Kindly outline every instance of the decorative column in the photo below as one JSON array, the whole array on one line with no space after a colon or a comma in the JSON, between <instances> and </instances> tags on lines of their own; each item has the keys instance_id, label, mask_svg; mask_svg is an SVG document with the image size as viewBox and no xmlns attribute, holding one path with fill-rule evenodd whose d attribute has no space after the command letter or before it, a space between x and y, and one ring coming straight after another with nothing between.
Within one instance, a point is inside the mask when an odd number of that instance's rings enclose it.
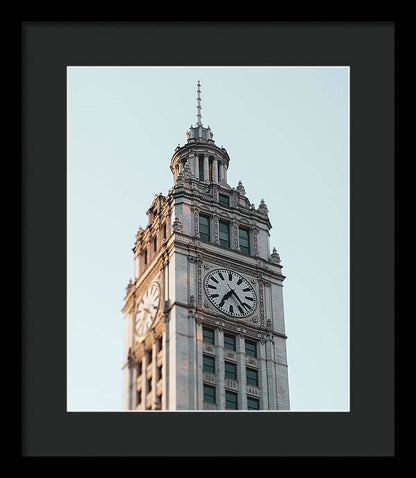
<instances>
[{"instance_id":1,"label":"decorative column","mask_svg":"<svg viewBox=\"0 0 416 478\"><path fill-rule=\"evenodd\" d=\"M196 363L195 356L195 324L194 315L195 299L193 295L190 296L188 315L188 346L189 368L189 409L193 410L197 408L195 398L196 400L196 390L195 377L197 377ZM189 260L188 262L188 272L189 270ZM188 276L189 278L189 271Z\"/></svg>"},{"instance_id":2,"label":"decorative column","mask_svg":"<svg viewBox=\"0 0 416 478\"><path fill-rule=\"evenodd\" d=\"M197 390L196 409L200 410L204 410L203 403L203 376L202 369L203 357L202 344L203 340L202 327L200 320L196 320L196 366L197 374L196 378L197 386Z\"/></svg>"},{"instance_id":3,"label":"decorative column","mask_svg":"<svg viewBox=\"0 0 416 478\"><path fill-rule=\"evenodd\" d=\"M217 214L213 214L212 216L213 230L213 236L215 244L220 245L219 234L219 219Z\"/></svg>"},{"instance_id":4,"label":"decorative column","mask_svg":"<svg viewBox=\"0 0 416 478\"><path fill-rule=\"evenodd\" d=\"M132 410L135 410L137 405L137 362L133 360L132 369Z\"/></svg>"},{"instance_id":5,"label":"decorative column","mask_svg":"<svg viewBox=\"0 0 416 478\"><path fill-rule=\"evenodd\" d=\"M218 160L214 158L213 163L213 180L216 184L218 181Z\"/></svg>"},{"instance_id":6,"label":"decorative column","mask_svg":"<svg viewBox=\"0 0 416 478\"><path fill-rule=\"evenodd\" d=\"M224 181L224 164L221 162L220 161L219 168L219 180L220 182Z\"/></svg>"},{"instance_id":7,"label":"decorative column","mask_svg":"<svg viewBox=\"0 0 416 478\"><path fill-rule=\"evenodd\" d=\"M254 255L257 256L259 255L258 244L258 237L259 229L255 227L252 230L253 239L253 243Z\"/></svg>"},{"instance_id":8,"label":"decorative column","mask_svg":"<svg viewBox=\"0 0 416 478\"><path fill-rule=\"evenodd\" d=\"M204 181L207 182L209 181L209 160L208 155L204 155Z\"/></svg>"},{"instance_id":9,"label":"decorative column","mask_svg":"<svg viewBox=\"0 0 416 478\"><path fill-rule=\"evenodd\" d=\"M243 410L247 409L246 379L245 354L245 343L243 335L239 334L237 337L236 349L237 355L237 368L238 390L238 408Z\"/></svg>"},{"instance_id":10,"label":"decorative column","mask_svg":"<svg viewBox=\"0 0 416 478\"><path fill-rule=\"evenodd\" d=\"M227 183L227 169L224 164L223 168L224 174L224 182Z\"/></svg>"},{"instance_id":11,"label":"decorative column","mask_svg":"<svg viewBox=\"0 0 416 478\"><path fill-rule=\"evenodd\" d=\"M152 409L155 409L157 397L157 354L158 352L156 346L156 335L154 329L153 331L152 356Z\"/></svg>"},{"instance_id":12,"label":"decorative column","mask_svg":"<svg viewBox=\"0 0 416 478\"><path fill-rule=\"evenodd\" d=\"M259 349L259 359L258 357L259 366L258 370L259 374L260 401L260 410L269 410L268 391L267 379L266 358L265 343L263 339L258 343Z\"/></svg>"},{"instance_id":13,"label":"decorative column","mask_svg":"<svg viewBox=\"0 0 416 478\"><path fill-rule=\"evenodd\" d=\"M129 356L128 359L129 380L128 401L128 410L132 410L133 408L133 393L134 389L133 376L133 360L131 356Z\"/></svg>"},{"instance_id":14,"label":"decorative column","mask_svg":"<svg viewBox=\"0 0 416 478\"><path fill-rule=\"evenodd\" d=\"M142 361L142 406L141 408L145 410L146 409L147 399L147 395L148 393L146 380L147 378L147 355L145 349L144 351Z\"/></svg>"},{"instance_id":15,"label":"decorative column","mask_svg":"<svg viewBox=\"0 0 416 478\"><path fill-rule=\"evenodd\" d=\"M239 229L238 222L234 220L232 222L232 231L233 239L232 237L233 244L233 248L236 250L240 251L239 242Z\"/></svg>"},{"instance_id":16,"label":"decorative column","mask_svg":"<svg viewBox=\"0 0 416 478\"><path fill-rule=\"evenodd\" d=\"M225 398L224 377L225 373L224 354L224 336L223 329L220 327L215 329L215 340L217 352L216 359L216 368L217 384L216 395L217 409L224 410L225 408Z\"/></svg>"},{"instance_id":17,"label":"decorative column","mask_svg":"<svg viewBox=\"0 0 416 478\"><path fill-rule=\"evenodd\" d=\"M269 405L269 409L273 410L277 409L277 401L276 390L274 386L276 382L275 371L273 356L273 341L272 334L267 334L266 337L265 347L266 355L267 384L268 391Z\"/></svg>"},{"instance_id":18,"label":"decorative column","mask_svg":"<svg viewBox=\"0 0 416 478\"><path fill-rule=\"evenodd\" d=\"M194 235L196 238L200 238L199 229L199 209L196 207L195 207L191 210L193 211L194 229Z\"/></svg>"}]
</instances>

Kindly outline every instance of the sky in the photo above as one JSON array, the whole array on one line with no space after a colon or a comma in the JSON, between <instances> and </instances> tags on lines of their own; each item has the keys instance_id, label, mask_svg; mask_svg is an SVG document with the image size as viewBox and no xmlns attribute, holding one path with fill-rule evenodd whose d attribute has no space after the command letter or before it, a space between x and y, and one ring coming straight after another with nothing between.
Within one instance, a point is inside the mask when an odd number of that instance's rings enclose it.
<instances>
[{"instance_id":1,"label":"sky","mask_svg":"<svg viewBox=\"0 0 416 478\"><path fill-rule=\"evenodd\" d=\"M270 245L277 248L286 278L283 289L291 411L349 411L349 68L343 67L293 68L198 68L68 67L67 74L67 205L68 334L67 407L69 411L122 411L123 377L122 373L124 328L122 308L127 283L134 275L133 248L138 227L147 225L146 212L155 194L166 193L174 185L169 165L176 146L186 144L185 131L196 122L197 80L201 82L202 123L212 128L216 145L225 147L230 157L227 182L234 188L241 179L247 196L257 207L263 198L267 205L272 226Z\"/></svg>"}]
</instances>

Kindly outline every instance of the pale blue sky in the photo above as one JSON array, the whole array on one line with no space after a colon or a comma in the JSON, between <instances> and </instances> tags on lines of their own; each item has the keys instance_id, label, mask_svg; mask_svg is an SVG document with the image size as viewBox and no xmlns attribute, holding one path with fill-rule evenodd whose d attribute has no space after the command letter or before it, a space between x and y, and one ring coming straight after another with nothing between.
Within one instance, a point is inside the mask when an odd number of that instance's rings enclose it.
<instances>
[{"instance_id":1,"label":"pale blue sky","mask_svg":"<svg viewBox=\"0 0 416 478\"><path fill-rule=\"evenodd\" d=\"M225 146L230 156L228 183L235 187L241 178L248 198L257 206L264 197L272 225L270 246L278 249L284 268L284 300L287 340L291 410L296 411L346 411L349 407L348 223L348 68L84 68L68 68L68 411L113 411L122 409L123 319L122 310L126 284L134 274L133 249L137 227L147 225L146 211L156 193L166 194L173 184L169 165L175 146L185 144L185 132L196 120L196 82L201 81L203 124L211 126L217 146Z\"/></svg>"}]
</instances>

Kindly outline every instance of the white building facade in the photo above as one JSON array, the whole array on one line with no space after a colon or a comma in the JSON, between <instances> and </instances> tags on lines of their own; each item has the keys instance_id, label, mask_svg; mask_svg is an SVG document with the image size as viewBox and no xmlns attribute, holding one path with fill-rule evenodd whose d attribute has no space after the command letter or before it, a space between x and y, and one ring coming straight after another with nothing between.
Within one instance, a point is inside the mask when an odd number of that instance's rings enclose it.
<instances>
[{"instance_id":1,"label":"white building facade","mask_svg":"<svg viewBox=\"0 0 416 478\"><path fill-rule=\"evenodd\" d=\"M127 286L123 310L125 325L124 376L124 409L129 410L289 410L289 389L282 287L284 279L280 258L276 250L270 251L269 236L270 224L267 207L263 200L257 209L248 199L241 181L235 188L226 183L230 159L226 150L216 145L210 128L202 125L200 110L200 85L198 81L198 108L197 123L188 130L186 145L176 148L170 163L174 184L166 196L157 194L147 212L148 224L137 232L134 249L135 277Z\"/></svg>"}]
</instances>

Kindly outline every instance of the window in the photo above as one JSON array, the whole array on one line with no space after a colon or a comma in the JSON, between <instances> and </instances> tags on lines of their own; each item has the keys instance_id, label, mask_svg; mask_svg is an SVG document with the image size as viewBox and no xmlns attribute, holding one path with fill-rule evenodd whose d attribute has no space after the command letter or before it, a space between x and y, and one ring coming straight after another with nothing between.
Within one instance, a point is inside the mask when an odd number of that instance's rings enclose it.
<instances>
[{"instance_id":1,"label":"window","mask_svg":"<svg viewBox=\"0 0 416 478\"><path fill-rule=\"evenodd\" d=\"M245 343L245 353L248 357L249 356L256 358L257 356L257 342L246 340Z\"/></svg>"},{"instance_id":2,"label":"window","mask_svg":"<svg viewBox=\"0 0 416 478\"><path fill-rule=\"evenodd\" d=\"M159 351L161 351L163 347L163 337L161 336L162 337L158 337L156 343L158 352Z\"/></svg>"},{"instance_id":3,"label":"window","mask_svg":"<svg viewBox=\"0 0 416 478\"><path fill-rule=\"evenodd\" d=\"M152 361L153 356L153 352L151 348L149 351L148 349L147 356L147 362L149 365Z\"/></svg>"},{"instance_id":4,"label":"window","mask_svg":"<svg viewBox=\"0 0 416 478\"><path fill-rule=\"evenodd\" d=\"M155 253L157 249L157 239L156 236L153 240L153 249Z\"/></svg>"},{"instance_id":5,"label":"window","mask_svg":"<svg viewBox=\"0 0 416 478\"><path fill-rule=\"evenodd\" d=\"M147 250L145 250L144 253L144 264L147 265L148 258L147 255Z\"/></svg>"},{"instance_id":6,"label":"window","mask_svg":"<svg viewBox=\"0 0 416 478\"><path fill-rule=\"evenodd\" d=\"M224 334L224 348L228 350L235 351L236 349L236 339L234 335L226 334Z\"/></svg>"},{"instance_id":7,"label":"window","mask_svg":"<svg viewBox=\"0 0 416 478\"><path fill-rule=\"evenodd\" d=\"M237 380L237 368L236 364L229 362L225 362L225 378L231 378L229 379Z\"/></svg>"},{"instance_id":8,"label":"window","mask_svg":"<svg viewBox=\"0 0 416 478\"><path fill-rule=\"evenodd\" d=\"M203 389L203 398L204 402L213 403L215 404L216 402L216 391L215 387L214 387L207 385L204 384Z\"/></svg>"},{"instance_id":9,"label":"window","mask_svg":"<svg viewBox=\"0 0 416 478\"><path fill-rule=\"evenodd\" d=\"M148 380L147 378L146 385L147 393L149 393L152 389L152 380L150 377Z\"/></svg>"},{"instance_id":10,"label":"window","mask_svg":"<svg viewBox=\"0 0 416 478\"><path fill-rule=\"evenodd\" d=\"M202 241L209 242L210 240L210 221L209 217L201 215L199 217L199 231L200 237Z\"/></svg>"},{"instance_id":11,"label":"window","mask_svg":"<svg viewBox=\"0 0 416 478\"><path fill-rule=\"evenodd\" d=\"M157 377L157 381L161 380L162 378L162 366L158 366L160 367L157 367L156 371Z\"/></svg>"},{"instance_id":12,"label":"window","mask_svg":"<svg viewBox=\"0 0 416 478\"><path fill-rule=\"evenodd\" d=\"M229 248L230 246L230 241L229 224L225 222L221 221L219 221L219 237L221 246Z\"/></svg>"},{"instance_id":13,"label":"window","mask_svg":"<svg viewBox=\"0 0 416 478\"><path fill-rule=\"evenodd\" d=\"M258 387L258 371L254 369L250 368L246 368L246 384Z\"/></svg>"},{"instance_id":14,"label":"window","mask_svg":"<svg viewBox=\"0 0 416 478\"><path fill-rule=\"evenodd\" d=\"M204 181L204 157L203 155L199 155L198 160L199 158L199 179L200 181Z\"/></svg>"},{"instance_id":15,"label":"window","mask_svg":"<svg viewBox=\"0 0 416 478\"><path fill-rule=\"evenodd\" d=\"M215 341L214 340L214 330L206 327L203 327L203 342L214 345Z\"/></svg>"},{"instance_id":16,"label":"window","mask_svg":"<svg viewBox=\"0 0 416 478\"><path fill-rule=\"evenodd\" d=\"M258 399L247 397L247 409L250 410L259 410L260 408L260 404Z\"/></svg>"},{"instance_id":17,"label":"window","mask_svg":"<svg viewBox=\"0 0 416 478\"><path fill-rule=\"evenodd\" d=\"M167 227L165 223L163 226L163 239L166 239L167 235Z\"/></svg>"},{"instance_id":18,"label":"window","mask_svg":"<svg viewBox=\"0 0 416 478\"><path fill-rule=\"evenodd\" d=\"M210 156L209 159L209 181L212 182L213 180L213 157Z\"/></svg>"},{"instance_id":19,"label":"window","mask_svg":"<svg viewBox=\"0 0 416 478\"><path fill-rule=\"evenodd\" d=\"M246 254L250 254L250 253L249 230L244 228L239 228L239 244L241 252L245 253Z\"/></svg>"},{"instance_id":20,"label":"window","mask_svg":"<svg viewBox=\"0 0 416 478\"><path fill-rule=\"evenodd\" d=\"M141 390L139 391L137 391L137 395L136 404L137 405L141 404L142 400L142 394Z\"/></svg>"},{"instance_id":21,"label":"window","mask_svg":"<svg viewBox=\"0 0 416 478\"><path fill-rule=\"evenodd\" d=\"M215 374L215 359L216 358L205 355L203 355L203 372L207 372L210 373Z\"/></svg>"},{"instance_id":22,"label":"window","mask_svg":"<svg viewBox=\"0 0 416 478\"><path fill-rule=\"evenodd\" d=\"M226 409L237 410L238 408L238 396L236 393L228 391L226 391L225 394L225 402L226 400L225 407Z\"/></svg>"},{"instance_id":23,"label":"window","mask_svg":"<svg viewBox=\"0 0 416 478\"><path fill-rule=\"evenodd\" d=\"M219 194L219 203L224 206L229 207L230 205L230 197L227 195L223 194Z\"/></svg>"},{"instance_id":24,"label":"window","mask_svg":"<svg viewBox=\"0 0 416 478\"><path fill-rule=\"evenodd\" d=\"M142 373L142 362L139 362L137 365L137 374L139 377Z\"/></svg>"}]
</instances>

